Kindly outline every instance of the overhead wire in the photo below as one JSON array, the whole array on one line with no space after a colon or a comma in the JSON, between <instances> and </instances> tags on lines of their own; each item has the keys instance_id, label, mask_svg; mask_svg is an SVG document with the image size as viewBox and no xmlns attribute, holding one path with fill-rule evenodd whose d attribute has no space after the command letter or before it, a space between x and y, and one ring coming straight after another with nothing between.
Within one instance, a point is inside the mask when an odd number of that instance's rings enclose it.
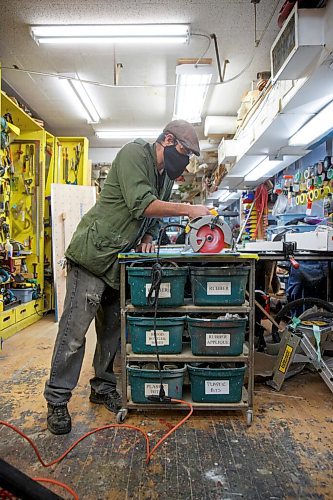
<instances>
[{"instance_id":1,"label":"overhead wire","mask_svg":"<svg viewBox=\"0 0 333 500\"><path fill-rule=\"evenodd\" d=\"M208 39L208 44L205 50L201 56L198 59L195 64L195 66L199 64L199 63L205 56L210 48L211 44L211 36L207 34L199 33L192 33L191 36L203 37L207 39Z\"/></svg>"},{"instance_id":2,"label":"overhead wire","mask_svg":"<svg viewBox=\"0 0 333 500\"><path fill-rule=\"evenodd\" d=\"M177 83L169 84L167 83L159 84L129 85L119 85L72 77L66 75L20 68L16 67L2 65L2 69L5 70L20 72L30 75L35 75L56 78L71 81L76 80L89 85L110 88L158 88L169 88L167 87L175 88ZM240 77L249 67L253 61L255 56L255 49L249 61L241 71L229 79L218 82L211 82L209 85L213 87L223 85L234 81ZM281 0L277 0L270 16L259 39L256 44L256 48L259 46L269 26L279 4ZM211 45L211 36L204 33L191 33L192 36L202 37L208 39L208 44L204 52L198 59L195 64L199 64L200 60L206 55Z\"/></svg>"}]
</instances>

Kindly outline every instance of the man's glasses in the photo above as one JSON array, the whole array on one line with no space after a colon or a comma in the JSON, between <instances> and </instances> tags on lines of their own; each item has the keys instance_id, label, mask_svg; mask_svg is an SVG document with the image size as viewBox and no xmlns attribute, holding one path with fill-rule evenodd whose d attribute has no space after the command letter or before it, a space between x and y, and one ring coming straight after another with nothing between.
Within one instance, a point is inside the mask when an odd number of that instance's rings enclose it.
<instances>
[{"instance_id":1,"label":"man's glasses","mask_svg":"<svg viewBox=\"0 0 333 500\"><path fill-rule=\"evenodd\" d=\"M177 139L176 140L176 145L178 144L180 147L180 152L185 155L191 158L194 154L190 149L185 146Z\"/></svg>"}]
</instances>

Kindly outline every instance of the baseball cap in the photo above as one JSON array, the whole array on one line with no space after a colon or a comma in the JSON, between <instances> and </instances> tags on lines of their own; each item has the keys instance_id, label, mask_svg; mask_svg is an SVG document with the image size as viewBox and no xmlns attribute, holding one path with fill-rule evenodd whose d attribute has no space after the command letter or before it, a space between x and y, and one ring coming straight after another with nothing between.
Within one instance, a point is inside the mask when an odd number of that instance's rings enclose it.
<instances>
[{"instance_id":1,"label":"baseball cap","mask_svg":"<svg viewBox=\"0 0 333 500\"><path fill-rule=\"evenodd\" d=\"M166 125L162 133L172 133L178 141L197 156L200 156L200 148L198 138L195 129L192 124L184 120L173 120Z\"/></svg>"}]
</instances>

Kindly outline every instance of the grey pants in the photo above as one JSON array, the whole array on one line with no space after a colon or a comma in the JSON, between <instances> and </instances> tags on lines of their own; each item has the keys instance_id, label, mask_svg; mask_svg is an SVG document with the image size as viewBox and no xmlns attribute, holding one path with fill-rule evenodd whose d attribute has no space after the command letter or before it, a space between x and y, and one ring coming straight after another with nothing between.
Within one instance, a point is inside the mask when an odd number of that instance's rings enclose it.
<instances>
[{"instance_id":1,"label":"grey pants","mask_svg":"<svg viewBox=\"0 0 333 500\"><path fill-rule=\"evenodd\" d=\"M64 310L59 323L59 327L52 358L50 376L45 385L44 395L46 400L53 405L60 405L68 402L78 381L85 351L86 333L93 319L95 318L97 341L93 362L95 375L90 381L91 387L98 393L105 393L116 387L116 379L113 369L113 363L119 342L120 334L120 315L119 292L107 286L103 280L93 275L83 268L74 265L69 267L67 276L66 295L64 305Z\"/></svg>"}]
</instances>

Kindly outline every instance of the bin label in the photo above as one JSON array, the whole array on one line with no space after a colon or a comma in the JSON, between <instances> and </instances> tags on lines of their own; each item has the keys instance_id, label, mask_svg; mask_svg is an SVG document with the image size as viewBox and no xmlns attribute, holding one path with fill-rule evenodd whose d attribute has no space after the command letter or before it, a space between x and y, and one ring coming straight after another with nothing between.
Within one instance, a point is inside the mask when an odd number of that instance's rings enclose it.
<instances>
[{"instance_id":1,"label":"bin label","mask_svg":"<svg viewBox=\"0 0 333 500\"><path fill-rule=\"evenodd\" d=\"M159 298L171 298L171 283L161 283L159 293ZM146 296L147 298L151 287L151 283L147 283L149 284L146 284ZM152 296L153 297L155 297L155 291L153 291Z\"/></svg>"},{"instance_id":2,"label":"bin label","mask_svg":"<svg viewBox=\"0 0 333 500\"><path fill-rule=\"evenodd\" d=\"M157 396L159 395L160 388L160 384L158 383L145 383L145 397L152 396L152 395ZM165 395L168 396L168 384L163 383L163 387L165 392Z\"/></svg>"},{"instance_id":3,"label":"bin label","mask_svg":"<svg viewBox=\"0 0 333 500\"><path fill-rule=\"evenodd\" d=\"M230 281L228 282L207 282L207 295L231 295L231 283Z\"/></svg>"},{"instance_id":4,"label":"bin label","mask_svg":"<svg viewBox=\"0 0 333 500\"><path fill-rule=\"evenodd\" d=\"M229 394L229 380L206 380L205 383L205 394Z\"/></svg>"},{"instance_id":5,"label":"bin label","mask_svg":"<svg viewBox=\"0 0 333 500\"><path fill-rule=\"evenodd\" d=\"M156 330L157 344L157 346L169 346L169 331L160 330ZM146 331L146 345L149 346L156 346L155 342L154 331L152 330L148 330L150 331Z\"/></svg>"},{"instance_id":6,"label":"bin label","mask_svg":"<svg viewBox=\"0 0 333 500\"><path fill-rule=\"evenodd\" d=\"M210 333L206 334L206 346L230 346L230 334L218 333Z\"/></svg>"}]
</instances>

